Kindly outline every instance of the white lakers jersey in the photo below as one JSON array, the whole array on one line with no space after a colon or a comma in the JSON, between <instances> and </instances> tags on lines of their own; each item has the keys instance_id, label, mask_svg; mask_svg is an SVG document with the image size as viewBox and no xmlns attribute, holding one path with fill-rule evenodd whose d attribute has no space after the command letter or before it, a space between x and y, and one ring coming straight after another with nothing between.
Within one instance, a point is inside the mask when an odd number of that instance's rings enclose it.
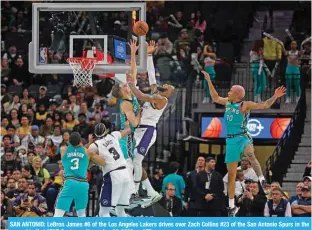
<instances>
[{"instance_id":1,"label":"white lakers jersey","mask_svg":"<svg viewBox=\"0 0 312 230\"><path fill-rule=\"evenodd\" d=\"M143 103L143 107L141 115L140 125L147 125L151 126L156 127L157 124L159 120L167 106L168 102L167 97L166 100L166 104L163 108L159 110L153 107L152 103L148 102Z\"/></svg>"},{"instance_id":2,"label":"white lakers jersey","mask_svg":"<svg viewBox=\"0 0 312 230\"><path fill-rule=\"evenodd\" d=\"M99 153L99 156L106 160L106 164L103 168L102 166L103 175L104 175L109 172L123 166L126 166L126 162L119 144L119 140L121 137L120 131L116 131L109 134L99 140L95 141L95 143L91 144L89 148L92 151Z\"/></svg>"}]
</instances>

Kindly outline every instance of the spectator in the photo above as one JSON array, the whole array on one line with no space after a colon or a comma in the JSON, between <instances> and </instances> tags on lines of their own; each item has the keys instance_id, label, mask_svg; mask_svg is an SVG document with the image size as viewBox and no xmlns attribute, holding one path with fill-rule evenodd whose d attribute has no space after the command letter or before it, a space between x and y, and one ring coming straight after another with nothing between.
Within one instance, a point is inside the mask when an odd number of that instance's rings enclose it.
<instances>
[{"instance_id":1,"label":"spectator","mask_svg":"<svg viewBox=\"0 0 312 230\"><path fill-rule=\"evenodd\" d=\"M291 208L290 204L287 200L283 198L284 193L283 192L280 188L273 188L271 192L272 199L268 200L265 206L264 212L264 216L267 217L291 217Z\"/></svg>"},{"instance_id":2,"label":"spectator","mask_svg":"<svg viewBox=\"0 0 312 230\"><path fill-rule=\"evenodd\" d=\"M152 187L156 190L154 191L161 192L162 188L163 176L163 172L162 168L156 168L154 171L153 176L151 180Z\"/></svg>"},{"instance_id":3,"label":"spectator","mask_svg":"<svg viewBox=\"0 0 312 230\"><path fill-rule=\"evenodd\" d=\"M20 169L21 167L21 163L16 157L13 153L14 153L14 149L10 148L6 148L8 149L5 149L5 155L3 159L2 157L1 164L1 169L4 171L10 170L11 172L15 169Z\"/></svg>"},{"instance_id":4,"label":"spectator","mask_svg":"<svg viewBox=\"0 0 312 230\"><path fill-rule=\"evenodd\" d=\"M53 135L49 136L47 136L47 138L52 140L55 146L58 147L63 140L62 134L61 131L61 126L59 125L55 125L54 127L54 131Z\"/></svg>"},{"instance_id":5,"label":"spectator","mask_svg":"<svg viewBox=\"0 0 312 230\"><path fill-rule=\"evenodd\" d=\"M180 216L182 211L181 200L177 197L175 195L175 188L174 184L168 182L165 188L166 190L165 194L159 202L159 203L162 207L168 211L171 216L176 217Z\"/></svg>"},{"instance_id":6,"label":"spectator","mask_svg":"<svg viewBox=\"0 0 312 230\"><path fill-rule=\"evenodd\" d=\"M39 92L39 96L37 101L37 105L39 105L44 104L47 109L49 105L49 97L45 94L47 94L47 87L42 85L41 87L40 85Z\"/></svg>"},{"instance_id":7,"label":"spectator","mask_svg":"<svg viewBox=\"0 0 312 230\"><path fill-rule=\"evenodd\" d=\"M10 199L14 198L15 196L18 192L17 187L15 181L13 177L12 177L10 178L9 178L7 183L7 187L4 191L7 197Z\"/></svg>"},{"instance_id":8,"label":"spectator","mask_svg":"<svg viewBox=\"0 0 312 230\"><path fill-rule=\"evenodd\" d=\"M16 134L16 129L14 125L10 124L7 127L7 135L8 135L12 138L11 141L11 145L12 143L14 147L16 147L20 145L20 140L18 136ZM2 140L1 141L2 143Z\"/></svg>"},{"instance_id":9,"label":"spectator","mask_svg":"<svg viewBox=\"0 0 312 230\"><path fill-rule=\"evenodd\" d=\"M5 97L7 94L6 95L7 91L7 87L4 83L3 85L3 80L1 86L1 90L0 101L3 102L1 101L7 97Z\"/></svg>"},{"instance_id":10,"label":"spectator","mask_svg":"<svg viewBox=\"0 0 312 230\"><path fill-rule=\"evenodd\" d=\"M78 132L82 135L80 136L86 140L88 140L88 136L91 132L90 127L86 120L86 115L84 113L80 113L78 116L78 121L79 123L74 127L73 131Z\"/></svg>"},{"instance_id":11,"label":"spectator","mask_svg":"<svg viewBox=\"0 0 312 230\"><path fill-rule=\"evenodd\" d=\"M41 164L44 165L48 162L49 162L49 157L47 155L47 143L39 143L37 144L36 144L35 148L35 152L38 157L39 155L42 161Z\"/></svg>"},{"instance_id":12,"label":"spectator","mask_svg":"<svg viewBox=\"0 0 312 230\"><path fill-rule=\"evenodd\" d=\"M312 178L311 176L307 176L303 178L304 185L309 186L311 186L311 182Z\"/></svg>"},{"instance_id":13,"label":"spectator","mask_svg":"<svg viewBox=\"0 0 312 230\"><path fill-rule=\"evenodd\" d=\"M35 118L34 123L39 126L41 126L47 118L48 112L47 113L47 108L45 104L39 104L38 102L37 106L38 104L38 110L35 114Z\"/></svg>"},{"instance_id":14,"label":"spectator","mask_svg":"<svg viewBox=\"0 0 312 230\"><path fill-rule=\"evenodd\" d=\"M46 118L44 123L40 128L39 134L44 137L48 136L53 134L54 130L53 132L53 121L52 117L48 116L46 117L48 118Z\"/></svg>"},{"instance_id":15,"label":"spectator","mask_svg":"<svg viewBox=\"0 0 312 230\"><path fill-rule=\"evenodd\" d=\"M1 67L1 87L6 87L11 84L11 81L10 76L11 70L8 63L8 60L4 58L2 58L1 65L2 69Z\"/></svg>"},{"instance_id":16,"label":"spectator","mask_svg":"<svg viewBox=\"0 0 312 230\"><path fill-rule=\"evenodd\" d=\"M22 177L23 178L19 178L18 181L18 189L16 194L18 195L16 196L13 197L15 198L20 195L25 194L23 193L27 192L28 186L28 180L27 182L26 178Z\"/></svg>"},{"instance_id":17,"label":"spectator","mask_svg":"<svg viewBox=\"0 0 312 230\"><path fill-rule=\"evenodd\" d=\"M207 24L206 25L206 20L204 20L204 19L201 12L199 11L197 11L196 14L194 21L194 27L199 30L203 33L205 32Z\"/></svg>"},{"instance_id":18,"label":"spectator","mask_svg":"<svg viewBox=\"0 0 312 230\"><path fill-rule=\"evenodd\" d=\"M311 186L304 185L301 190L302 191L301 198L301 199L296 200L292 203L291 208L293 215L293 216L302 217L311 217Z\"/></svg>"},{"instance_id":19,"label":"spectator","mask_svg":"<svg viewBox=\"0 0 312 230\"><path fill-rule=\"evenodd\" d=\"M29 134L31 130L31 126L29 124L29 120L27 116L28 115L22 115L21 118L21 127L18 128L16 132L16 136L17 134L18 136L21 140Z\"/></svg>"},{"instance_id":20,"label":"spectator","mask_svg":"<svg viewBox=\"0 0 312 230\"><path fill-rule=\"evenodd\" d=\"M199 212L198 215L204 217L214 217L221 216L221 211L224 207L224 196L223 192L224 188L222 177L219 173L215 171L215 167L216 161L211 157L207 157L205 164L205 169L197 174L196 177L197 196L195 198L195 203L196 207Z\"/></svg>"},{"instance_id":21,"label":"spectator","mask_svg":"<svg viewBox=\"0 0 312 230\"><path fill-rule=\"evenodd\" d=\"M141 91L146 94L149 94L151 91L149 80L147 76L147 73L140 73L142 74L138 74L137 85L139 87L140 91Z\"/></svg>"},{"instance_id":22,"label":"spectator","mask_svg":"<svg viewBox=\"0 0 312 230\"><path fill-rule=\"evenodd\" d=\"M16 127L14 128L19 128L20 126L20 121L18 117L18 109L17 109L13 108L15 109L10 110L10 114L9 117L10 123L14 126Z\"/></svg>"},{"instance_id":23,"label":"spectator","mask_svg":"<svg viewBox=\"0 0 312 230\"><path fill-rule=\"evenodd\" d=\"M185 201L184 206L184 207L187 211L187 216L197 216L196 201L197 189L196 184L197 174L200 172L205 170L205 159L202 155L197 158L196 166L195 164L195 169L187 174L186 184L184 200Z\"/></svg>"},{"instance_id":24,"label":"spectator","mask_svg":"<svg viewBox=\"0 0 312 230\"><path fill-rule=\"evenodd\" d=\"M307 177L311 177L312 175L311 176L311 171L312 161L310 161L307 165L304 172L303 176L304 178Z\"/></svg>"},{"instance_id":25,"label":"spectator","mask_svg":"<svg viewBox=\"0 0 312 230\"><path fill-rule=\"evenodd\" d=\"M39 135L39 127L37 125L33 125L32 127L31 125L31 133L24 137L22 141L22 145L28 150L29 149L30 151L34 151L35 146L40 143L43 144L45 142L45 138Z\"/></svg>"},{"instance_id":26,"label":"spectator","mask_svg":"<svg viewBox=\"0 0 312 230\"><path fill-rule=\"evenodd\" d=\"M15 45L11 45L9 48L7 53L6 54L5 53L3 57L7 58L9 64L12 69L13 64L14 64L18 57L17 54L17 50Z\"/></svg>"},{"instance_id":27,"label":"spectator","mask_svg":"<svg viewBox=\"0 0 312 230\"><path fill-rule=\"evenodd\" d=\"M12 144L12 137L8 135L4 135L3 138L1 145L4 149L7 148L11 148L15 146Z\"/></svg>"},{"instance_id":28,"label":"spectator","mask_svg":"<svg viewBox=\"0 0 312 230\"><path fill-rule=\"evenodd\" d=\"M76 101L77 99L75 94L71 94L69 98L70 104L70 110L75 116L75 114L79 114L80 107L77 103Z\"/></svg>"},{"instance_id":29,"label":"spectator","mask_svg":"<svg viewBox=\"0 0 312 230\"><path fill-rule=\"evenodd\" d=\"M2 189L1 192L1 226L4 229L8 229L8 217L14 217L13 209L13 205L11 201L5 195L5 193Z\"/></svg>"},{"instance_id":30,"label":"spectator","mask_svg":"<svg viewBox=\"0 0 312 230\"><path fill-rule=\"evenodd\" d=\"M305 185L301 182L299 182L296 186L296 195L293 196L289 198L289 201L290 205L296 200L302 199L301 198L302 191L301 191L303 186Z\"/></svg>"},{"instance_id":31,"label":"spectator","mask_svg":"<svg viewBox=\"0 0 312 230\"><path fill-rule=\"evenodd\" d=\"M190 55L191 47L191 40L189 40L187 29L182 29L180 32L180 38L174 42L174 46L173 44L174 50L174 54L179 54L180 50L183 49L185 53L186 56L188 56Z\"/></svg>"},{"instance_id":32,"label":"spectator","mask_svg":"<svg viewBox=\"0 0 312 230\"><path fill-rule=\"evenodd\" d=\"M170 174L165 177L162 184L162 191L165 195L166 190L166 188L165 190L167 184L170 183L174 184L176 190L175 191L175 196L179 198L180 199L182 199L182 195L184 192L185 187L185 183L183 177L177 174L179 169L180 165L179 163L174 161L175 162L171 162L169 166Z\"/></svg>"},{"instance_id":33,"label":"spectator","mask_svg":"<svg viewBox=\"0 0 312 230\"><path fill-rule=\"evenodd\" d=\"M251 166L250 162L247 157L243 156L241 160L241 166L236 169L239 170L243 170L243 172L245 180L248 179L254 181L258 181L258 178L254 170ZM223 179L224 185L224 193L227 194L227 188L228 178L228 174L226 174Z\"/></svg>"},{"instance_id":34,"label":"spectator","mask_svg":"<svg viewBox=\"0 0 312 230\"><path fill-rule=\"evenodd\" d=\"M93 114L89 111L88 110L88 106L86 102L82 102L80 106L80 114L84 114L86 115L86 119L89 120L89 119L92 115ZM78 119L78 116L77 117Z\"/></svg>"},{"instance_id":35,"label":"spectator","mask_svg":"<svg viewBox=\"0 0 312 230\"><path fill-rule=\"evenodd\" d=\"M267 37L263 38L264 45L263 46L263 53L264 61L271 73L272 73L273 70L275 66L276 62L280 62L280 61L282 57L282 47L280 44L273 40ZM269 86L272 87L270 79L272 78L268 77L269 81Z\"/></svg>"},{"instance_id":36,"label":"spectator","mask_svg":"<svg viewBox=\"0 0 312 230\"><path fill-rule=\"evenodd\" d=\"M29 92L27 88L24 88L22 91L21 99L21 103L23 103L24 105L24 103L28 105L30 102L29 96Z\"/></svg>"},{"instance_id":37,"label":"spectator","mask_svg":"<svg viewBox=\"0 0 312 230\"><path fill-rule=\"evenodd\" d=\"M32 177L33 175L35 180L37 179L34 177L37 177L39 182L40 182L40 186L38 189L42 192L44 192L48 185L50 181L50 175L47 169L43 168L42 165L42 161L40 157L38 156L37 156L33 158L33 161L31 171Z\"/></svg>"},{"instance_id":38,"label":"spectator","mask_svg":"<svg viewBox=\"0 0 312 230\"><path fill-rule=\"evenodd\" d=\"M27 192L17 197L15 201L13 206L17 216L22 217L28 217L32 216L35 217L42 216L46 213L47 207L46 201L44 197L37 193L36 192L36 188L35 184L31 183L29 183L28 187Z\"/></svg>"},{"instance_id":39,"label":"spectator","mask_svg":"<svg viewBox=\"0 0 312 230\"><path fill-rule=\"evenodd\" d=\"M34 180L34 177L31 173L31 165L26 165L22 167L22 173L23 179L24 177L27 181L28 182L32 182L33 184ZM33 152L32 155L33 153L33 157L35 156Z\"/></svg>"},{"instance_id":40,"label":"spectator","mask_svg":"<svg viewBox=\"0 0 312 230\"><path fill-rule=\"evenodd\" d=\"M36 153L31 151L30 150L27 154L28 164L25 164L31 166L33 161L33 159L36 155Z\"/></svg>"},{"instance_id":41,"label":"spectator","mask_svg":"<svg viewBox=\"0 0 312 230\"><path fill-rule=\"evenodd\" d=\"M236 178L235 189L235 195L236 197L240 197L244 192L246 187L245 182L244 174L242 170L237 170Z\"/></svg>"},{"instance_id":42,"label":"spectator","mask_svg":"<svg viewBox=\"0 0 312 230\"><path fill-rule=\"evenodd\" d=\"M236 204L239 208L237 215L238 216L242 217L242 216L263 217L264 215L264 210L265 204L267 200L265 196L260 194L259 193L259 186L257 182L252 182L246 189L244 192L243 196L239 197Z\"/></svg>"},{"instance_id":43,"label":"spectator","mask_svg":"<svg viewBox=\"0 0 312 230\"><path fill-rule=\"evenodd\" d=\"M9 113L12 109L16 109L18 111L19 108L21 104L20 105L20 100L18 95L14 94L16 95L13 95L12 100L3 104L4 110L4 112Z\"/></svg>"},{"instance_id":44,"label":"spectator","mask_svg":"<svg viewBox=\"0 0 312 230\"><path fill-rule=\"evenodd\" d=\"M12 66L12 70L11 73L13 84L17 86L22 86L24 87L28 85L30 81L30 78L28 70L26 66L24 66L24 62L20 54L15 62L15 65Z\"/></svg>"},{"instance_id":45,"label":"spectator","mask_svg":"<svg viewBox=\"0 0 312 230\"><path fill-rule=\"evenodd\" d=\"M281 189L280 183L278 182L271 182L271 186L270 190L271 192L274 188L278 188ZM287 192L283 191L283 198L287 200L288 200L289 197ZM273 199L271 198L271 194L270 192L267 196L268 199Z\"/></svg>"},{"instance_id":46,"label":"spectator","mask_svg":"<svg viewBox=\"0 0 312 230\"><path fill-rule=\"evenodd\" d=\"M160 36L157 42L157 48L154 54L156 57L162 55L171 55L173 49L173 45L171 41L168 38L167 34L164 34Z\"/></svg>"},{"instance_id":47,"label":"spectator","mask_svg":"<svg viewBox=\"0 0 312 230\"><path fill-rule=\"evenodd\" d=\"M72 131L74 127L78 124L80 123L76 120L74 118L73 114L71 112L67 112L65 115L65 122L63 124L63 128L66 129L70 130Z\"/></svg>"}]
</instances>

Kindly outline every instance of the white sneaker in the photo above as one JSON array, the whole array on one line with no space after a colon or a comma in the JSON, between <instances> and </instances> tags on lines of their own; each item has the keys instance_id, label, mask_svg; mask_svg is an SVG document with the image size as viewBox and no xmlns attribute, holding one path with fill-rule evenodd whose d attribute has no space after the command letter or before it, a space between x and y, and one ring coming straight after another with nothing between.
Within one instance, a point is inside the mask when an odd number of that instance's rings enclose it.
<instances>
[{"instance_id":1,"label":"white sneaker","mask_svg":"<svg viewBox=\"0 0 312 230\"><path fill-rule=\"evenodd\" d=\"M154 196L151 197L151 201L149 203L143 204L141 206L142 208L146 208L151 206L156 203L160 200L161 200L162 196L162 195L157 192L155 192Z\"/></svg>"},{"instance_id":2,"label":"white sneaker","mask_svg":"<svg viewBox=\"0 0 312 230\"><path fill-rule=\"evenodd\" d=\"M287 97L285 103L287 104L291 103L291 101L290 97Z\"/></svg>"},{"instance_id":3,"label":"white sneaker","mask_svg":"<svg viewBox=\"0 0 312 230\"><path fill-rule=\"evenodd\" d=\"M298 103L300 99L300 97L296 97L296 103Z\"/></svg>"},{"instance_id":4,"label":"white sneaker","mask_svg":"<svg viewBox=\"0 0 312 230\"><path fill-rule=\"evenodd\" d=\"M208 103L207 100L208 102L208 98L205 97L203 101L202 102L203 104Z\"/></svg>"}]
</instances>

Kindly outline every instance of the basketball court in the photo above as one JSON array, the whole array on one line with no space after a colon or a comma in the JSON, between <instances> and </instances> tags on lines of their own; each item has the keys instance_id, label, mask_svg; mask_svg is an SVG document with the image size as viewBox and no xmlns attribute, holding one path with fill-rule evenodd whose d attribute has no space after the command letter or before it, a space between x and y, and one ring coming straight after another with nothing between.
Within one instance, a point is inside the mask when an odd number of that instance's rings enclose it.
<instances>
[{"instance_id":1,"label":"basketball court","mask_svg":"<svg viewBox=\"0 0 312 230\"><path fill-rule=\"evenodd\" d=\"M127 44L130 39L136 39L139 45L144 44L146 40L145 36L138 37L132 33L133 24L137 21L145 21L146 17L146 7L145 3L81 3L77 4L73 3L59 3L33 3L32 8L32 41L29 45L29 71L33 73L42 74L49 74L53 73L64 74L69 74L74 73L75 78L74 85L79 86L92 86L91 74L98 74L101 78L112 77L118 82L125 82L125 73L130 71L130 49ZM147 60L147 55L146 46L142 45L137 54L137 64L138 72L146 72ZM114 25L114 29L104 23L108 18ZM58 62L51 59L51 55L57 59L62 59L68 61Z\"/></svg>"}]
</instances>

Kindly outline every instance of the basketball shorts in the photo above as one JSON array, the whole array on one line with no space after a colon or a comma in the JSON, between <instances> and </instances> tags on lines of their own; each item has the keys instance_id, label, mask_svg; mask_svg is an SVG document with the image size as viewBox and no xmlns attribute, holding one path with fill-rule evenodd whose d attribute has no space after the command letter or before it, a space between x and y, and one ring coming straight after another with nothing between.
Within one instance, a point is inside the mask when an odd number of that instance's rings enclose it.
<instances>
[{"instance_id":1,"label":"basketball shorts","mask_svg":"<svg viewBox=\"0 0 312 230\"><path fill-rule=\"evenodd\" d=\"M141 125L137 128L136 128L134 133L135 147L134 153L136 154L136 153L146 156L151 146L155 143L157 135L157 132L155 127L146 125Z\"/></svg>"},{"instance_id":2,"label":"basketball shorts","mask_svg":"<svg viewBox=\"0 0 312 230\"><path fill-rule=\"evenodd\" d=\"M124 137L119 140L119 143L125 159L129 159L127 158L133 159L134 145L133 135L131 132L130 134Z\"/></svg>"},{"instance_id":3,"label":"basketball shorts","mask_svg":"<svg viewBox=\"0 0 312 230\"><path fill-rule=\"evenodd\" d=\"M104 207L128 206L129 206L129 203L131 195L131 178L130 178L128 169L125 167L122 168L119 168L113 171L106 173L103 178L103 184L101 189L100 198L101 206Z\"/></svg>"},{"instance_id":4,"label":"basketball shorts","mask_svg":"<svg viewBox=\"0 0 312 230\"><path fill-rule=\"evenodd\" d=\"M245 135L243 136L239 136L231 138L227 138L226 141L226 150L225 163L227 164L235 162L240 162L240 160L244 152L246 145L252 145L252 139L249 135Z\"/></svg>"},{"instance_id":5,"label":"basketball shorts","mask_svg":"<svg viewBox=\"0 0 312 230\"><path fill-rule=\"evenodd\" d=\"M65 179L65 181L62 189L58 195L55 208L58 209L62 210L66 212L70 210L70 207L72 203L73 200L75 205L76 210L80 210L85 209L87 208L88 200L89 184L88 182L84 182L72 179Z\"/></svg>"}]
</instances>

